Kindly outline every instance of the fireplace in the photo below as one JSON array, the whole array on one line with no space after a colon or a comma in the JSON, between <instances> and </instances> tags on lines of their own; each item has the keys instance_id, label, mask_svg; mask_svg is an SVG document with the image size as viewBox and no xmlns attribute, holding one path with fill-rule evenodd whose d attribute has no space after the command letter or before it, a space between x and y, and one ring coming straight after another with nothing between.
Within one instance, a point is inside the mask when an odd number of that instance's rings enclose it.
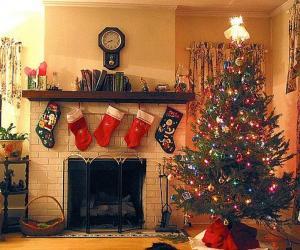
<instances>
[{"instance_id":1,"label":"fireplace","mask_svg":"<svg viewBox=\"0 0 300 250\"><path fill-rule=\"evenodd\" d=\"M30 157L31 163L29 173L29 199L44 195L50 195L56 198L65 209L65 217L67 222L68 216L68 172L63 171L67 168L68 159L73 156L79 154L84 158L104 158L104 155L110 155L106 158L125 157L146 159L147 166L142 198L143 209L144 229L154 229L161 219L160 191L157 165L162 162L164 157L170 157L171 155L164 152L155 138L156 130L165 111L167 106L166 104L159 104L118 103L114 103L114 107L121 110L126 114L118 127L112 135L109 147L100 147L94 139L89 148L83 152L79 151L75 145L74 135L68 131L68 127L66 122L68 112L74 107L81 107L91 133L98 127L99 123L106 111L108 104L94 102L60 102L62 114L54 132L55 136L55 146L51 149L45 148L35 131L36 125L39 119L40 114L44 112L48 102L30 101L30 126L31 130L30 141ZM134 119L139 108L155 116L155 119L147 134L142 138L140 146L134 150L128 149L124 138ZM39 200L33 204L29 210L29 216L33 219L43 221L51 220L54 217L60 216L60 212L57 206L53 206L52 202L47 200ZM186 119L183 117L173 137L178 150L182 149L186 144ZM78 195L85 190L85 173L82 173L76 182L76 177L73 178L73 185L78 185ZM180 210L173 209L172 219L174 224L181 225L183 216ZM186 115L186 105L178 104L170 105ZM82 219L80 227L85 228L86 218ZM82 161L83 166L81 171L87 169L85 165ZM79 217L81 211L77 210Z\"/></svg>"},{"instance_id":2,"label":"fireplace","mask_svg":"<svg viewBox=\"0 0 300 250\"><path fill-rule=\"evenodd\" d=\"M86 162L82 159L74 158L69 158L66 171L67 175L64 181L66 190L64 199L67 199L67 227L70 229L83 229L87 232L101 230L116 230L120 232L131 229L142 228L144 223L143 202L143 187L146 170L146 159L129 158L123 161L119 161L115 159L107 159L97 158Z\"/></svg>"}]
</instances>

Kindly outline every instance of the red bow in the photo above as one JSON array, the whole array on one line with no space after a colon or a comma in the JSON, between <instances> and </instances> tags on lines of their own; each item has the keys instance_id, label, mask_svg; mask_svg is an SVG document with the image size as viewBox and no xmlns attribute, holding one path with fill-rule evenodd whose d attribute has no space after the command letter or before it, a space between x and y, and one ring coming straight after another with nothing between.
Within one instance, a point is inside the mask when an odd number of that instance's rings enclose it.
<instances>
[{"instance_id":1,"label":"red bow","mask_svg":"<svg viewBox=\"0 0 300 250\"><path fill-rule=\"evenodd\" d=\"M202 240L207 247L215 248L227 250L245 250L259 248L259 242L256 240L257 230L242 223L237 223L233 224L231 229L224 225L221 219L217 219L215 222L208 227Z\"/></svg>"}]
</instances>

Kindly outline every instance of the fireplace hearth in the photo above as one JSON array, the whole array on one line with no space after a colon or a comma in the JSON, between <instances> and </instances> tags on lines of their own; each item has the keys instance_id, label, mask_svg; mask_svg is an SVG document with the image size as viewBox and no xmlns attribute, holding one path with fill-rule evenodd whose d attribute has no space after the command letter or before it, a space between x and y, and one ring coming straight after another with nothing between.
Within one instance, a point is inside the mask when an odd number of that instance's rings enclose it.
<instances>
[{"instance_id":1,"label":"fireplace hearth","mask_svg":"<svg viewBox=\"0 0 300 250\"><path fill-rule=\"evenodd\" d=\"M67 213L67 227L70 229L78 229L85 230L88 234L91 230L95 231L100 230L116 230L120 232L127 230L142 228L144 223L143 202L143 187L146 170L146 159L130 158L120 162L114 159L109 159L97 158L91 161L86 161L79 158L69 158L68 163L64 172L67 173L64 179L64 199L67 199L67 206L65 209Z\"/></svg>"}]
</instances>

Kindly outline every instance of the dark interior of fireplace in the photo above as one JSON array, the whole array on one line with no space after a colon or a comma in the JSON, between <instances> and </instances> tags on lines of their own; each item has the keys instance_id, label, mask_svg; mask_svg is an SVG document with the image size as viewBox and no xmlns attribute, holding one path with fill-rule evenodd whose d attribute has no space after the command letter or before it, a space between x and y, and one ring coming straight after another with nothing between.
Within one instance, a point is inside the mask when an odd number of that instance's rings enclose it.
<instances>
[{"instance_id":1,"label":"dark interior of fireplace","mask_svg":"<svg viewBox=\"0 0 300 250\"><path fill-rule=\"evenodd\" d=\"M146 159L128 158L123 162L119 162L114 159L96 159L86 164L82 159L73 158L68 161L68 182L67 216L68 228L73 229L77 228L86 229L87 231L100 229L105 230L117 230L121 232L128 229L142 228L144 222L143 205L143 187L146 170Z\"/></svg>"}]
</instances>

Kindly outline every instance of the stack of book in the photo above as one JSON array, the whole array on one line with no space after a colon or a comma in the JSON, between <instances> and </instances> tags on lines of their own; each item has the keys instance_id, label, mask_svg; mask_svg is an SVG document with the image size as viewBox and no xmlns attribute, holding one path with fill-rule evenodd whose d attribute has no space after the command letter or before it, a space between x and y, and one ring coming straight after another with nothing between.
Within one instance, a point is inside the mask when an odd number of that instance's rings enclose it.
<instances>
[{"instance_id":1,"label":"stack of book","mask_svg":"<svg viewBox=\"0 0 300 250\"><path fill-rule=\"evenodd\" d=\"M127 91L131 91L131 85L127 76L125 76L123 72L117 72L113 74L109 74L106 70L99 71L101 70L92 70L94 71L86 70L81 70L82 78L79 82L79 87L81 91L112 91L116 92Z\"/></svg>"}]
</instances>

